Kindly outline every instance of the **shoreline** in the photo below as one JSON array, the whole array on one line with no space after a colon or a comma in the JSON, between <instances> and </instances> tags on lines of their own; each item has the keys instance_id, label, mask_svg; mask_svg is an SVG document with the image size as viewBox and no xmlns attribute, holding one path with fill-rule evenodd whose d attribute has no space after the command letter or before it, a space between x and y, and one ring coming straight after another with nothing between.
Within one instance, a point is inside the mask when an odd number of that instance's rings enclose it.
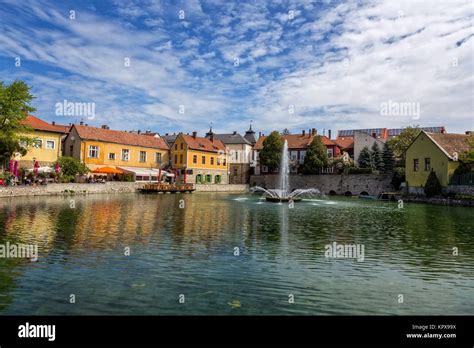
<instances>
[{"instance_id":1,"label":"shoreline","mask_svg":"<svg viewBox=\"0 0 474 348\"><path fill-rule=\"evenodd\" d=\"M113 194L134 193L138 192L138 188L140 188L146 183L126 182L107 182L105 183L54 183L42 186L24 186L0 187L0 198L17 197L42 196L75 195L102 194ZM216 192L239 193L245 193L249 191L249 185L212 185L198 184L196 187L196 192Z\"/></svg>"}]
</instances>

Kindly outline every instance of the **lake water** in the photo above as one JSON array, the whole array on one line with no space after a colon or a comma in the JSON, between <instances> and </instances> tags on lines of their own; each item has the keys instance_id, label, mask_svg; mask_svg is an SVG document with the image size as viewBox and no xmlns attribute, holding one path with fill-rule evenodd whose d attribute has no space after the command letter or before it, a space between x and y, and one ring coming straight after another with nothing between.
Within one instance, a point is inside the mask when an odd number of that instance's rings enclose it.
<instances>
[{"instance_id":1,"label":"lake water","mask_svg":"<svg viewBox=\"0 0 474 348\"><path fill-rule=\"evenodd\" d=\"M259 196L211 193L196 193L181 195L146 195L134 194L0 199L0 244L12 243L37 244L39 249L38 262L12 258L0 258L0 314L50 314L213 315L389 315L416 314L425 315L474 314L474 235L473 210L469 208L406 204L401 209L397 204L349 198L328 198L299 202L293 207L262 201ZM363 259L325 257L326 245L341 244L359 244L364 247ZM70 304L71 294L75 295L75 304ZM184 303L179 303L180 295L184 295Z\"/></svg>"}]
</instances>

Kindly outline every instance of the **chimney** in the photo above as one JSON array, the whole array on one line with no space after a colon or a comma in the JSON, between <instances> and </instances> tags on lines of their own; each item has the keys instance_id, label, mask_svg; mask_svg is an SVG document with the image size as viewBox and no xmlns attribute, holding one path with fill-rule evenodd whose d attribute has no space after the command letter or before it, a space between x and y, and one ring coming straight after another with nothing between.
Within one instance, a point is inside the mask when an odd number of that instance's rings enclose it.
<instances>
[{"instance_id":1,"label":"chimney","mask_svg":"<svg viewBox=\"0 0 474 348\"><path fill-rule=\"evenodd\" d=\"M466 131L465 134L469 136L473 135L472 134L472 131Z\"/></svg>"},{"instance_id":2,"label":"chimney","mask_svg":"<svg viewBox=\"0 0 474 348\"><path fill-rule=\"evenodd\" d=\"M141 134L141 130L137 130L137 134Z\"/></svg>"},{"instance_id":3,"label":"chimney","mask_svg":"<svg viewBox=\"0 0 474 348\"><path fill-rule=\"evenodd\" d=\"M446 131L443 127L441 130L441 134L446 134Z\"/></svg>"},{"instance_id":4,"label":"chimney","mask_svg":"<svg viewBox=\"0 0 474 348\"><path fill-rule=\"evenodd\" d=\"M195 131L193 131L192 135L195 140L197 136L197 132Z\"/></svg>"},{"instance_id":5,"label":"chimney","mask_svg":"<svg viewBox=\"0 0 474 348\"><path fill-rule=\"evenodd\" d=\"M331 139L331 134L332 136L331 132L331 129L329 129L328 132L328 138Z\"/></svg>"},{"instance_id":6,"label":"chimney","mask_svg":"<svg viewBox=\"0 0 474 348\"><path fill-rule=\"evenodd\" d=\"M81 126L85 124L84 123L83 121L80 121L80 124Z\"/></svg>"},{"instance_id":7,"label":"chimney","mask_svg":"<svg viewBox=\"0 0 474 348\"><path fill-rule=\"evenodd\" d=\"M102 125L101 128L104 129L108 129L107 125Z\"/></svg>"},{"instance_id":8,"label":"chimney","mask_svg":"<svg viewBox=\"0 0 474 348\"><path fill-rule=\"evenodd\" d=\"M317 134L316 129L314 128L312 128L312 133L311 133L313 136Z\"/></svg>"},{"instance_id":9,"label":"chimney","mask_svg":"<svg viewBox=\"0 0 474 348\"><path fill-rule=\"evenodd\" d=\"M169 134L170 133L166 133L165 136L168 136Z\"/></svg>"},{"instance_id":10,"label":"chimney","mask_svg":"<svg viewBox=\"0 0 474 348\"><path fill-rule=\"evenodd\" d=\"M233 135L236 135L237 133L237 131L233 131Z\"/></svg>"},{"instance_id":11,"label":"chimney","mask_svg":"<svg viewBox=\"0 0 474 348\"><path fill-rule=\"evenodd\" d=\"M303 128L302 132L302 136L305 136L305 130Z\"/></svg>"},{"instance_id":12,"label":"chimney","mask_svg":"<svg viewBox=\"0 0 474 348\"><path fill-rule=\"evenodd\" d=\"M52 125L55 125L56 124L55 121L52 121Z\"/></svg>"}]
</instances>

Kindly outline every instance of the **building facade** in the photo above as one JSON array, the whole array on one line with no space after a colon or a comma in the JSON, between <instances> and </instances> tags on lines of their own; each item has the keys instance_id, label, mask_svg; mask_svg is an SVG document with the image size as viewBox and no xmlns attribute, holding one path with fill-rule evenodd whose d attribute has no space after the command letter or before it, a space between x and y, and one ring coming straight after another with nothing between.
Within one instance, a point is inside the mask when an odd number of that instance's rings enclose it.
<instances>
[{"instance_id":1,"label":"building facade","mask_svg":"<svg viewBox=\"0 0 474 348\"><path fill-rule=\"evenodd\" d=\"M405 166L406 174L406 181L409 192L414 193L423 193L423 188L431 171L435 171L437 177L442 187L446 187L449 183L451 176L459 165L458 159L461 153L469 150L469 146L466 141L470 135L439 133L431 133L422 131L415 139L406 152L406 162Z\"/></svg>"},{"instance_id":2,"label":"building facade","mask_svg":"<svg viewBox=\"0 0 474 348\"><path fill-rule=\"evenodd\" d=\"M46 122L34 116L28 115L24 122L24 123L33 130L26 135L33 139L33 146L28 147L28 151L24 156L16 155L14 159L19 161L19 167L27 169L33 168L35 162L38 162L40 167L46 166L50 166L57 162L62 153L62 142L68 131L69 127Z\"/></svg>"},{"instance_id":3,"label":"building facade","mask_svg":"<svg viewBox=\"0 0 474 348\"><path fill-rule=\"evenodd\" d=\"M214 137L214 139L218 139L225 145L229 160L229 184L248 184L250 178L251 172L252 157L253 153L252 148L253 148L252 143L243 136L234 131L233 133L225 134L217 134L213 133L212 128L206 134L206 138Z\"/></svg>"},{"instance_id":4,"label":"building facade","mask_svg":"<svg viewBox=\"0 0 474 348\"><path fill-rule=\"evenodd\" d=\"M165 141L159 137L113 130L108 129L105 125L100 128L74 124L71 128L69 133L64 142L64 155L74 157L80 160L90 169L93 170L104 167L110 167L120 169L135 175L139 179L150 180L150 178L144 178L149 170L153 175L156 181L156 171L162 169L168 168L170 164L169 159L169 148Z\"/></svg>"},{"instance_id":5,"label":"building facade","mask_svg":"<svg viewBox=\"0 0 474 348\"><path fill-rule=\"evenodd\" d=\"M179 181L187 183L210 184L229 184L229 160L225 146L220 140L213 137L208 138L202 137L198 137L196 131L191 135L187 135L179 133L171 147L170 152L172 166L176 171Z\"/></svg>"}]
</instances>

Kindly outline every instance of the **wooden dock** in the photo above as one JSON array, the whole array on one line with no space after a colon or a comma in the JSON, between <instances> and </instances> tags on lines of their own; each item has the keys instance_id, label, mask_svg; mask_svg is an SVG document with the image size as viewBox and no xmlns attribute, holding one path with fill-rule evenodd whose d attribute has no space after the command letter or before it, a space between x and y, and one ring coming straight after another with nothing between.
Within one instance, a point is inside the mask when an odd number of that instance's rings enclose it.
<instances>
[{"instance_id":1,"label":"wooden dock","mask_svg":"<svg viewBox=\"0 0 474 348\"><path fill-rule=\"evenodd\" d=\"M194 184L180 184L158 183L150 183L143 186L143 187L138 189L140 192L145 193L184 193L196 191L195 190Z\"/></svg>"}]
</instances>

